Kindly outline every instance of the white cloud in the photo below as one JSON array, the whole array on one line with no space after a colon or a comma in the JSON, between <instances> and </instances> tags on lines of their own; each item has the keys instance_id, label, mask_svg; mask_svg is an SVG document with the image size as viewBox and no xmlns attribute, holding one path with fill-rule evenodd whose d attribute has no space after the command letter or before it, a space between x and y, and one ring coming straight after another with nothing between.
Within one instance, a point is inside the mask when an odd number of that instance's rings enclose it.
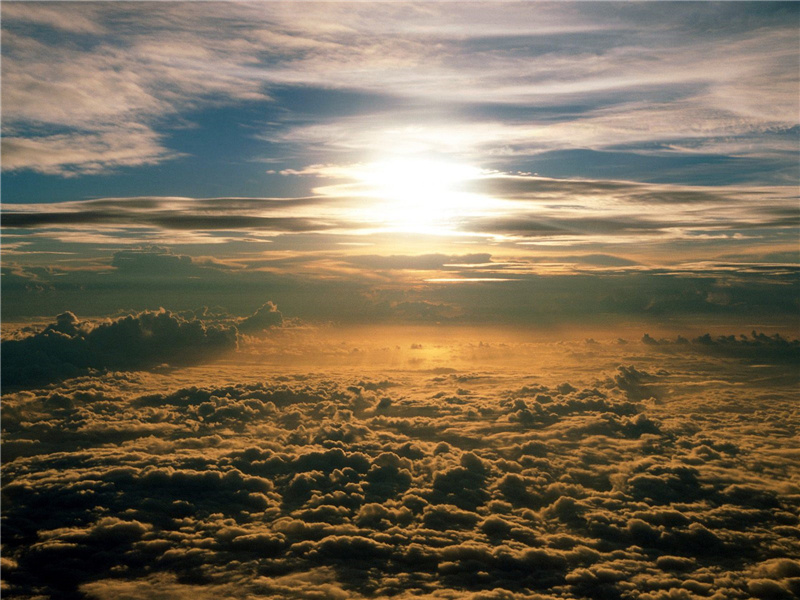
<instances>
[{"instance_id":1,"label":"white cloud","mask_svg":"<svg viewBox=\"0 0 800 600\"><path fill-rule=\"evenodd\" d=\"M681 148L762 157L792 151L792 141L776 141L772 133L798 125L796 31L768 15L751 15L755 25L694 31L694 20L740 17L735 8L686 6L666 14L659 5L639 9L650 16L591 6L504 4L499 8L472 3L457 12L448 4L304 4L302 20L284 4L150 4L142 12L132 5L82 5L78 15L59 6L11 4L4 8L3 106L6 131L39 125L92 129L129 121L153 128L199 105L267 99L271 85L301 85L394 95L424 110L408 110L391 116L407 125L360 119L319 123L278 133L277 138L302 142L301 152L320 142L332 150L373 148L380 143L413 151L433 147L443 152L529 155L552 149L579 148L603 149L615 144L670 144L667 153ZM447 113L485 108L502 114L496 106L528 107L525 122L506 118L456 117ZM69 44L25 27L31 24L65 29L82 42ZM543 109L579 104L583 106L555 123L540 115ZM411 131L437 113L446 124L432 125L428 134ZM371 142L363 139L365 127L384 131Z\"/></svg>"},{"instance_id":2,"label":"white cloud","mask_svg":"<svg viewBox=\"0 0 800 600\"><path fill-rule=\"evenodd\" d=\"M103 34L105 30L97 19L100 6L88 4L80 6L80 11L76 10L65 11L63 7L42 3L11 2L4 5L2 9L3 20L17 21L49 27L74 33L87 34Z\"/></svg>"},{"instance_id":3,"label":"white cloud","mask_svg":"<svg viewBox=\"0 0 800 600\"><path fill-rule=\"evenodd\" d=\"M9 171L28 169L47 174L55 174L68 177L83 174L99 174L115 168L156 164L164 160L181 155L169 150L161 144L162 136L145 126L135 123L90 133L72 133L31 137L2 137L3 168Z\"/></svg>"}]
</instances>

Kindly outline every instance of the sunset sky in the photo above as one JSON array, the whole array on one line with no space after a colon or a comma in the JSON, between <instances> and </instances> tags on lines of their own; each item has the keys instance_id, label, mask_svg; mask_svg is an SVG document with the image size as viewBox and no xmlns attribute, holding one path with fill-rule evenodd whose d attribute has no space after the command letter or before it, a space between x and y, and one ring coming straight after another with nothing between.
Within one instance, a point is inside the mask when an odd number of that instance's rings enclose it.
<instances>
[{"instance_id":1,"label":"sunset sky","mask_svg":"<svg viewBox=\"0 0 800 600\"><path fill-rule=\"evenodd\" d=\"M494 3L422 3L278 3L3 3L2 50L3 162L3 316L7 319L55 314L68 309L87 315L104 315L120 309L221 307L234 314L247 315L269 299L287 315L311 320L364 321L550 322L700 319L735 323L745 329L797 318L798 24L800 9L796 3Z\"/></svg>"},{"instance_id":2,"label":"sunset sky","mask_svg":"<svg viewBox=\"0 0 800 600\"><path fill-rule=\"evenodd\" d=\"M800 203L800 2L742 2L18 2L2 1L2 348L2 533L0 593L22 600L788 600L800 596Z\"/></svg>"}]
</instances>

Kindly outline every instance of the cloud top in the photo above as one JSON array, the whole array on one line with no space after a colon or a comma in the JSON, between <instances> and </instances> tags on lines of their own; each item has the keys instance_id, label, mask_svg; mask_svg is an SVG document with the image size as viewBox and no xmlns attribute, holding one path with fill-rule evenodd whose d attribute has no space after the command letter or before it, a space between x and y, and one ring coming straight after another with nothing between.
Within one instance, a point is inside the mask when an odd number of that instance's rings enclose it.
<instances>
[{"instance_id":1,"label":"cloud top","mask_svg":"<svg viewBox=\"0 0 800 600\"><path fill-rule=\"evenodd\" d=\"M4 340L2 344L2 382L4 386L30 385L80 375L90 369L101 370L126 370L152 367L162 364L187 364L235 349L237 340L235 328L206 324L196 319L185 319L163 309L159 311L147 311L99 323L82 322L72 312L65 312L41 331L20 339Z\"/></svg>"},{"instance_id":2,"label":"cloud top","mask_svg":"<svg viewBox=\"0 0 800 600\"><path fill-rule=\"evenodd\" d=\"M4 394L3 577L9 594L65 596L84 594L100 600L122 597L221 598L468 598L472 600L615 598L692 600L711 597L790 598L797 590L798 521L796 371L776 363L771 370L743 368L738 359L604 346L610 354L600 359L588 351L563 363L563 342L536 346L540 361L526 361L521 369L474 359L469 369L422 370L347 366L346 372L264 371L257 363L216 365L213 374L194 367L181 375L187 386L170 374L94 374L61 386ZM50 327L53 334L83 327L66 314Z\"/></svg>"}]
</instances>

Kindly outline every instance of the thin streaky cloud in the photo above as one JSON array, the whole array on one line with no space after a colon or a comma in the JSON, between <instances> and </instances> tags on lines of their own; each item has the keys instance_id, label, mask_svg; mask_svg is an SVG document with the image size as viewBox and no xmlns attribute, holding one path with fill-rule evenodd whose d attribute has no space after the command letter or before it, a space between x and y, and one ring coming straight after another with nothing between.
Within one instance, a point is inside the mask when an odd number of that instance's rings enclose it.
<instances>
[{"instance_id":1,"label":"thin streaky cloud","mask_svg":"<svg viewBox=\"0 0 800 600\"><path fill-rule=\"evenodd\" d=\"M678 15L659 4L622 12L616 4L606 12L587 6L505 4L486 32L472 25L485 22L486 5L468 5L463 15L455 15L448 5L367 4L346 10L336 5L314 5L302 22L290 17L283 4L241 5L153 5L146 15L112 4L93 5L73 26L63 23L74 35L90 40L101 31L116 31L117 37L82 46L62 47L43 33L52 25L56 7L26 9L11 2L4 21L4 127L49 125L73 128L74 147L81 149L80 127L84 136L123 119L161 134L163 120L205 106L269 101L271 86L314 86L395 94L412 104L434 100L445 109L464 103L524 103L532 111L576 98L591 105L566 123L521 127L495 121L487 128L509 141L518 155L575 147L605 148L610 144L654 144L729 155L765 156L797 147L796 134L777 148L773 133L798 126L796 31L776 14L751 12L755 23L747 30L737 22L703 37L692 33L692 19L731 19L732 8L687 5ZM66 154L61 172L56 161L60 138L38 140L53 164L39 164L10 148L8 168L24 168L65 175L70 172ZM81 158L79 150L71 168L85 173L134 163ZM174 159L167 146L140 150L141 163ZM618 104L619 96L642 97L641 106ZM320 123L323 141L336 138L331 124ZM486 150L478 128L472 148ZM304 139L291 129L278 136ZM388 134L384 144L401 143ZM652 27L654 18L663 19L663 26ZM394 25L402 15L404 27ZM458 127L482 126L466 122ZM674 90L687 90L676 98ZM612 105L602 98L614 96Z\"/></svg>"}]
</instances>

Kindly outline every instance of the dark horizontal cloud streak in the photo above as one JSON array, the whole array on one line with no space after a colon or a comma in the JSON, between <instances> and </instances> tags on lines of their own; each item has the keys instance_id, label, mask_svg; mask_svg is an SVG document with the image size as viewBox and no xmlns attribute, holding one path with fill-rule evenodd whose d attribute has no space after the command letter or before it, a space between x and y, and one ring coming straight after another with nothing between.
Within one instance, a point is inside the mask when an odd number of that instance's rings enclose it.
<instances>
[{"instance_id":1,"label":"dark horizontal cloud streak","mask_svg":"<svg viewBox=\"0 0 800 600\"><path fill-rule=\"evenodd\" d=\"M182 230L215 230L260 229L291 232L314 231L334 228L337 224L316 219L287 216L268 216L263 213L290 210L294 208L317 204L324 200L307 198L287 199L232 198L198 199L153 198L135 198L131 199L106 199L50 205L46 204L6 207L2 214L2 225L6 227L30 228L37 227L53 227L73 225L110 225L143 226Z\"/></svg>"}]
</instances>

